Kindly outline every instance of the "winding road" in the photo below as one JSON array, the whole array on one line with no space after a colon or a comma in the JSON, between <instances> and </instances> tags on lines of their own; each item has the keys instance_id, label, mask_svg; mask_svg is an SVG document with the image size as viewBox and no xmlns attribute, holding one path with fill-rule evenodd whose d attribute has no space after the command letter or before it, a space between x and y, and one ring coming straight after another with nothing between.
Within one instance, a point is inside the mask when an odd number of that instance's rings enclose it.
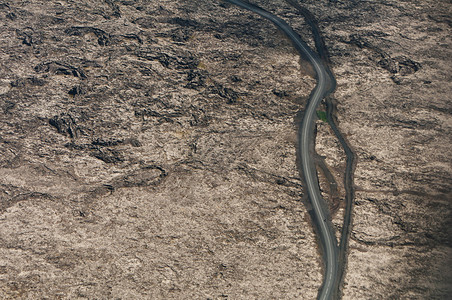
<instances>
[{"instance_id":1,"label":"winding road","mask_svg":"<svg viewBox=\"0 0 452 300\"><path fill-rule=\"evenodd\" d=\"M280 18L253 4L239 0L226 0L226 1L251 11L271 21L281 30L286 34L302 57L308 60L312 65L317 75L317 83L310 96L301 124L299 124L298 137L298 158L302 166L302 171L309 198L313 208L313 214L317 229L324 253L325 273L322 286L317 298L323 300L336 299L337 285L339 279L338 256L338 250L337 241L331 224L329 220L329 215L327 206L321 195L315 166L313 158L314 153L310 153L310 144L313 140L314 128L314 122L316 118L316 110L324 97L325 97L335 89L335 81L325 68L321 60L288 24Z\"/></svg>"}]
</instances>

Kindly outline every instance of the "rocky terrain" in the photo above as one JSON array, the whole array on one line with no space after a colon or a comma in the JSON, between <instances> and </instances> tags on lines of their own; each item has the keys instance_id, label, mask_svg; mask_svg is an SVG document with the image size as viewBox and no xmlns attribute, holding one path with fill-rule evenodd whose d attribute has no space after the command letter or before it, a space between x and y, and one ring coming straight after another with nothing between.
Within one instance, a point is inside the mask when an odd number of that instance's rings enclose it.
<instances>
[{"instance_id":1,"label":"rocky terrain","mask_svg":"<svg viewBox=\"0 0 452 300\"><path fill-rule=\"evenodd\" d=\"M307 209L295 159L296 121L315 83L310 69L297 55L290 43L272 24L221 1L10 0L0 3L0 299L314 299L322 279L322 261ZM342 299L447 299L451 292L451 185L451 92L451 5L449 1L340 1L302 1L318 19L327 44L338 85L335 94L338 125L356 154L353 225ZM345 156L327 123L318 118L316 148L338 183L339 200L328 195L327 179L320 175L321 186L335 211L333 221L339 229L342 218L343 177ZM309 28L295 9L282 0L254 2L283 17L312 45Z\"/></svg>"}]
</instances>

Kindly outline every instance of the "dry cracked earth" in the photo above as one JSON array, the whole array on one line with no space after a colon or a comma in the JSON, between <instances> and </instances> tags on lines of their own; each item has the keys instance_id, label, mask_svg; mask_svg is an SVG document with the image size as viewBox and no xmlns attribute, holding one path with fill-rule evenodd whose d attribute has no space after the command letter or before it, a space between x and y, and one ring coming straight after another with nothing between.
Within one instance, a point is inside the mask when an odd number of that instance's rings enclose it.
<instances>
[{"instance_id":1,"label":"dry cracked earth","mask_svg":"<svg viewBox=\"0 0 452 300\"><path fill-rule=\"evenodd\" d=\"M322 260L303 198L305 194L295 161L296 123L315 82L306 63L301 61L287 39L271 24L254 15L220 1L13 0L0 2L0 299L314 299L322 279ZM451 2L446 0L308 1L301 3L317 17L326 40L338 86L335 93L338 125L356 154L354 212L348 260L342 292L344 299L448 299L452 293L451 256L451 173L452 82ZM329 197L326 181L320 174L320 185L334 210L333 221L339 233L342 218L344 155L329 126L319 118L317 122L316 150L337 180L340 197ZM281 0L254 2L286 19L312 46L310 29L294 8Z\"/></svg>"}]
</instances>

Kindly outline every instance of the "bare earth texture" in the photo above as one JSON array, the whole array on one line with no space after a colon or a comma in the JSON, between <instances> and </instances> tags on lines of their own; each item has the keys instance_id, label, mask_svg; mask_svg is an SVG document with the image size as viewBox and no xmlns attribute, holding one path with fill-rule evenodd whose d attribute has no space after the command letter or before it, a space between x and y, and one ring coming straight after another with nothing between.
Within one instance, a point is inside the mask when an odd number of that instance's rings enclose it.
<instances>
[{"instance_id":1,"label":"bare earth texture","mask_svg":"<svg viewBox=\"0 0 452 300\"><path fill-rule=\"evenodd\" d=\"M322 266L316 239L303 199L304 192L295 160L297 110L301 109L315 82L287 40L272 25L247 12L218 1L93 1L16 0L0 2L0 238L0 299L314 299L322 279ZM358 156L355 172L356 195L348 261L342 299L446 299L451 293L451 180L452 78L451 5L449 1L309 1L303 2L319 19L330 53L338 85L336 92L338 125ZM325 160L343 195L344 155L326 123L318 120L316 150ZM306 40L310 35L307 25L285 1L258 1L254 2L284 17ZM340 230L342 206L330 202L336 213L333 220ZM328 200L326 180L321 176L321 186Z\"/></svg>"}]
</instances>

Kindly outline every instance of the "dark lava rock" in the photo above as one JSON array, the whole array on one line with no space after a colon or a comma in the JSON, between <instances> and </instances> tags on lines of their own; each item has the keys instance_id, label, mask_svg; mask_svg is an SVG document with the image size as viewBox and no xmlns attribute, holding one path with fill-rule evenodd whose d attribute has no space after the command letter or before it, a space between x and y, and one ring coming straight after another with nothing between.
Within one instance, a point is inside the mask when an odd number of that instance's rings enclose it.
<instances>
[{"instance_id":1,"label":"dark lava rock","mask_svg":"<svg viewBox=\"0 0 452 300\"><path fill-rule=\"evenodd\" d=\"M105 162L106 163L116 163L124 161L124 157L122 155L119 151L107 148L108 149L99 149L99 150L95 152L91 155Z\"/></svg>"},{"instance_id":2,"label":"dark lava rock","mask_svg":"<svg viewBox=\"0 0 452 300\"><path fill-rule=\"evenodd\" d=\"M86 94L86 89L83 87L78 85L76 86L75 86L68 91L68 94L71 95L76 96L74 95Z\"/></svg>"},{"instance_id":3,"label":"dark lava rock","mask_svg":"<svg viewBox=\"0 0 452 300\"><path fill-rule=\"evenodd\" d=\"M49 120L49 124L56 128L58 132L64 135L68 135L72 138L76 138L78 135L78 129L75 121L72 117L71 115L64 113L58 116L55 116Z\"/></svg>"},{"instance_id":4,"label":"dark lava rock","mask_svg":"<svg viewBox=\"0 0 452 300\"><path fill-rule=\"evenodd\" d=\"M102 46L106 46L110 44L111 38L110 34L109 34L102 30L97 28L91 27L70 27L65 30L65 33L71 36L82 36L89 33L94 33L98 39L98 44Z\"/></svg>"},{"instance_id":5,"label":"dark lava rock","mask_svg":"<svg viewBox=\"0 0 452 300\"><path fill-rule=\"evenodd\" d=\"M52 61L50 62L40 63L34 67L34 70L39 73L50 72L48 73L53 73L57 75L68 75L80 78L87 78L86 74L85 73L82 69L75 67L65 63Z\"/></svg>"}]
</instances>

